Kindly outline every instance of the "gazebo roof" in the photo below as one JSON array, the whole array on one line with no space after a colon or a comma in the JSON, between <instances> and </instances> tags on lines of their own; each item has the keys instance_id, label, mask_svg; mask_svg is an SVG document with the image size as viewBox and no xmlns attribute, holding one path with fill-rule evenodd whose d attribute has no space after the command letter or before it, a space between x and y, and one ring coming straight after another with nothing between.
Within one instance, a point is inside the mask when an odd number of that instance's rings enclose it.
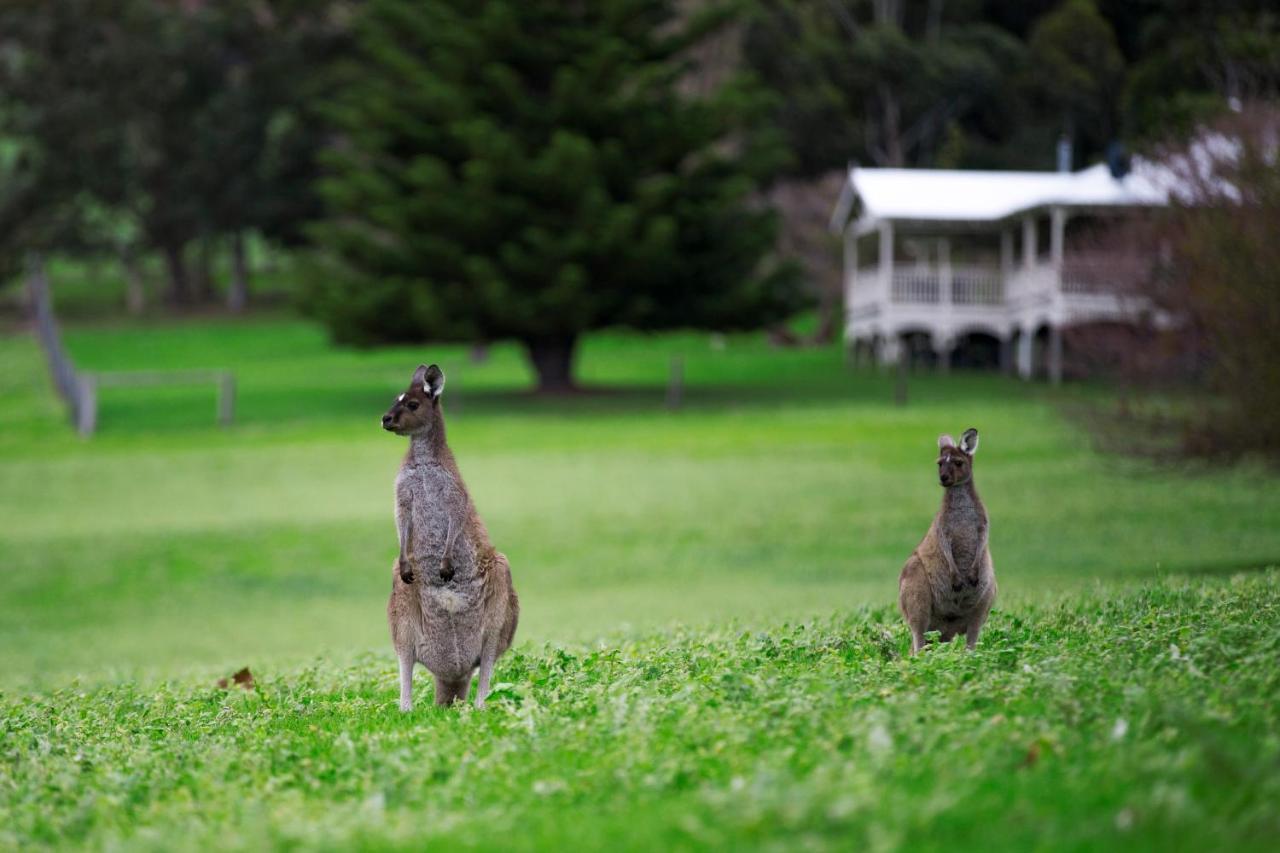
<instances>
[{"instance_id":1,"label":"gazebo roof","mask_svg":"<svg viewBox=\"0 0 1280 853\"><path fill-rule=\"evenodd\" d=\"M1129 174L1117 180L1103 163L1077 172L1038 172L869 168L851 167L831 221L833 231L841 231L858 204L858 219L863 228L882 221L905 221L951 223L994 223L1029 211L1050 206L1085 207L1108 207L1165 205L1172 187L1170 172L1139 160Z\"/></svg>"}]
</instances>

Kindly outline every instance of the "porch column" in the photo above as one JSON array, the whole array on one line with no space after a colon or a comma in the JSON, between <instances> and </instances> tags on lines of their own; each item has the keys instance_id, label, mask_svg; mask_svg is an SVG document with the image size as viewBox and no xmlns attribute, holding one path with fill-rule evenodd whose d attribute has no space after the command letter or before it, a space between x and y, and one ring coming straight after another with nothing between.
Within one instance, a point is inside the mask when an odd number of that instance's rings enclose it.
<instances>
[{"instance_id":1,"label":"porch column","mask_svg":"<svg viewBox=\"0 0 1280 853\"><path fill-rule=\"evenodd\" d=\"M890 365L895 365L906 357L906 348L903 343L901 334L887 334L882 340L882 344L879 360L881 364Z\"/></svg>"},{"instance_id":2,"label":"porch column","mask_svg":"<svg viewBox=\"0 0 1280 853\"><path fill-rule=\"evenodd\" d=\"M844 328L842 337L846 337L846 345L852 343L848 336L848 332L854 304L855 289L857 285L858 261L858 238L854 224L850 223L846 228L844 234Z\"/></svg>"},{"instance_id":3,"label":"porch column","mask_svg":"<svg viewBox=\"0 0 1280 853\"><path fill-rule=\"evenodd\" d=\"M1024 380L1030 379L1032 375L1033 359L1034 330L1023 327L1019 336L1016 357L1016 364L1018 376Z\"/></svg>"},{"instance_id":4,"label":"porch column","mask_svg":"<svg viewBox=\"0 0 1280 853\"><path fill-rule=\"evenodd\" d=\"M939 302L943 305L950 305L952 301L952 271L950 253L950 242L948 237L942 237L937 239L937 249L939 269Z\"/></svg>"},{"instance_id":5,"label":"porch column","mask_svg":"<svg viewBox=\"0 0 1280 853\"><path fill-rule=\"evenodd\" d=\"M1047 371L1049 381L1055 385L1061 384L1063 376L1063 342L1061 326L1051 325L1049 329L1047 360Z\"/></svg>"},{"instance_id":6,"label":"porch column","mask_svg":"<svg viewBox=\"0 0 1280 853\"><path fill-rule=\"evenodd\" d=\"M885 302L891 302L893 292L894 250L894 235L892 222L886 220L881 222L879 229L879 274Z\"/></svg>"},{"instance_id":7,"label":"porch column","mask_svg":"<svg viewBox=\"0 0 1280 853\"><path fill-rule=\"evenodd\" d=\"M1023 267L1030 270L1035 264L1037 251L1036 244L1037 238L1035 220L1033 216L1025 216L1022 222L1022 229Z\"/></svg>"},{"instance_id":8,"label":"porch column","mask_svg":"<svg viewBox=\"0 0 1280 853\"><path fill-rule=\"evenodd\" d=\"M1061 270L1064 254L1065 226L1067 218L1065 209L1059 206L1054 206L1051 211L1050 247L1051 261L1055 269Z\"/></svg>"},{"instance_id":9,"label":"porch column","mask_svg":"<svg viewBox=\"0 0 1280 853\"><path fill-rule=\"evenodd\" d=\"M950 372L952 357L955 345L955 339L950 337L937 336L936 355L939 372L946 374Z\"/></svg>"}]
</instances>

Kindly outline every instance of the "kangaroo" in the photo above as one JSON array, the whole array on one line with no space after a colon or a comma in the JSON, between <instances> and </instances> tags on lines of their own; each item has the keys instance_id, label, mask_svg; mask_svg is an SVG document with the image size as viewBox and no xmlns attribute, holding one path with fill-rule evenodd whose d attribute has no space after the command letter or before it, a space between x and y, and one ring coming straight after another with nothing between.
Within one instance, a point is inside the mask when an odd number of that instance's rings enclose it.
<instances>
[{"instance_id":1,"label":"kangaroo","mask_svg":"<svg viewBox=\"0 0 1280 853\"><path fill-rule=\"evenodd\" d=\"M480 671L474 707L484 708L496 659L510 647L518 623L519 607L506 556L494 548L465 487L454 457L447 444L441 402L446 377L437 365L419 365L407 390L398 396L381 420L384 430L411 438L409 448L398 474L395 489L399 553L394 565L388 615L393 643L400 665L400 711L412 709L412 680L415 663L423 664L434 676L436 705L447 705L466 698L474 673Z\"/></svg>"},{"instance_id":2,"label":"kangaroo","mask_svg":"<svg viewBox=\"0 0 1280 853\"><path fill-rule=\"evenodd\" d=\"M924 645L926 631L940 631L942 642L949 642L959 633L964 632L968 649L974 648L997 593L994 569L988 545L989 519L973 482L973 459L978 447L978 430L970 428L962 435L959 446L950 435L939 436L939 484L946 489L941 507L927 533L906 563L900 575L900 608L912 635L912 655L918 653Z\"/></svg>"}]
</instances>

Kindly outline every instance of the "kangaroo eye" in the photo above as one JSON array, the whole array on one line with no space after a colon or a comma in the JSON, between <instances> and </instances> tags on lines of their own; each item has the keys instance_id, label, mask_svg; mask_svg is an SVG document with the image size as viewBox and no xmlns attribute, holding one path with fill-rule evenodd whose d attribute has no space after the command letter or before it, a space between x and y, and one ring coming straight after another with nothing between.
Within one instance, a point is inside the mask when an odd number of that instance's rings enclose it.
<instances>
[{"instance_id":1,"label":"kangaroo eye","mask_svg":"<svg viewBox=\"0 0 1280 853\"><path fill-rule=\"evenodd\" d=\"M411 410L416 410L419 408L419 404L416 400L412 400L408 402L407 407Z\"/></svg>"}]
</instances>

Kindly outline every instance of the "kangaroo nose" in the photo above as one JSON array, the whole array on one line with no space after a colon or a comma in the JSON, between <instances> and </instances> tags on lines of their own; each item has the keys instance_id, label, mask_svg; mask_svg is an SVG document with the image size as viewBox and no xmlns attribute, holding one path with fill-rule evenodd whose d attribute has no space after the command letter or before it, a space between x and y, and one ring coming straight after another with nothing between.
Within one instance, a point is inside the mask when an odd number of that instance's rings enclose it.
<instances>
[{"instance_id":1,"label":"kangaroo nose","mask_svg":"<svg viewBox=\"0 0 1280 853\"><path fill-rule=\"evenodd\" d=\"M385 426L391 423L393 417L389 413L382 416L382 424Z\"/></svg>"}]
</instances>

